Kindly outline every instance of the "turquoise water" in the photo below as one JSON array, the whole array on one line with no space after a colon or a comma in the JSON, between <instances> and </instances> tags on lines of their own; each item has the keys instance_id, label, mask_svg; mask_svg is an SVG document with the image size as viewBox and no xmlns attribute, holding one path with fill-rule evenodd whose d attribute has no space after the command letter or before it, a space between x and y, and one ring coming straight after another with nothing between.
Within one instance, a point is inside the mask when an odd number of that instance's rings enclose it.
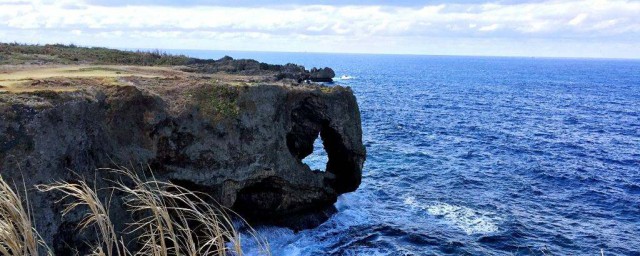
<instances>
[{"instance_id":1,"label":"turquoise water","mask_svg":"<svg viewBox=\"0 0 640 256\"><path fill-rule=\"evenodd\" d=\"M259 232L269 240L274 255L595 255L640 255L640 61L614 60L415 56L231 52L226 54L239 58L252 58L271 63L299 63L307 67L328 66L334 68L338 76L347 75L353 78L335 83L353 87L361 108L365 146L368 152L362 186L355 192L341 196L336 205L338 212L317 228L296 233L283 227L259 227ZM315 157L307 160L310 165L323 169L322 145L317 143ZM225 53L180 51L196 57L219 58ZM248 254L254 253L248 244Z\"/></svg>"}]
</instances>

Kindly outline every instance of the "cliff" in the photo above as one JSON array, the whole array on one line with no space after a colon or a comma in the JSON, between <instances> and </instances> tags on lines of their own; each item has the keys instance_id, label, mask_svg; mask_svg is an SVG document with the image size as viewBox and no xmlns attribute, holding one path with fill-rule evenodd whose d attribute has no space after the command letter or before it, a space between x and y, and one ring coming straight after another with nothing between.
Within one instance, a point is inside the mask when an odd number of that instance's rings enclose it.
<instances>
[{"instance_id":1,"label":"cliff","mask_svg":"<svg viewBox=\"0 0 640 256\"><path fill-rule=\"evenodd\" d=\"M25 181L26 188L59 180L72 181L80 176L96 182L98 188L110 186L101 181L112 174L97 168L124 166L143 172L150 169L157 179L169 181L211 195L220 203L235 210L245 217L261 219L281 219L304 212L315 211L333 204L341 193L353 191L359 186L365 157L358 106L351 89L339 86L299 85L295 82L279 81L260 75L244 76L225 73L201 73L185 72L183 67L75 66L28 66L4 67L0 75L0 173L6 180ZM54 244L75 240L75 224L81 216L60 217L61 206L54 195L30 191L29 195L36 225L45 239ZM320 136L329 159L325 170L313 171L301 160L313 152L313 141ZM115 198L110 214L117 216L128 216Z\"/></svg>"}]
</instances>

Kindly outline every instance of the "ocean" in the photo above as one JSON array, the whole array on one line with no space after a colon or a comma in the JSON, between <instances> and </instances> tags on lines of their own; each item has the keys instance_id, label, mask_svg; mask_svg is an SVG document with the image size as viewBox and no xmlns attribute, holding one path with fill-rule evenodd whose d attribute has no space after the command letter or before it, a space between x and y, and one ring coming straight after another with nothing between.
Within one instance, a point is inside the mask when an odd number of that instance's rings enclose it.
<instances>
[{"instance_id":1,"label":"ocean","mask_svg":"<svg viewBox=\"0 0 640 256\"><path fill-rule=\"evenodd\" d=\"M228 55L237 58L251 58L274 64L296 63L308 67L333 67L338 78L335 83L353 88L362 114L363 138L367 152L362 185L357 191L341 196L336 204L337 213L317 228L295 232L285 228L265 226L255 227L269 242L273 255L602 255L640 255L640 61L627 60L383 55L196 51L174 50L168 52L215 59ZM319 141L313 155L304 160L313 167L323 170L326 159ZM257 254L256 248L249 242L244 251L249 255Z\"/></svg>"}]
</instances>

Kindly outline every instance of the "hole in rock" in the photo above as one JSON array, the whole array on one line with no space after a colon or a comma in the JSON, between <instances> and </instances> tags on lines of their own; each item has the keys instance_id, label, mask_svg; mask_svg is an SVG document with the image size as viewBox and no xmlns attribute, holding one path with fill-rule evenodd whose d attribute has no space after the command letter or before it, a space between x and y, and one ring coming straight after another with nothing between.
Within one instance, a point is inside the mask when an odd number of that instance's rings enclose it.
<instances>
[{"instance_id":1,"label":"hole in rock","mask_svg":"<svg viewBox=\"0 0 640 256\"><path fill-rule=\"evenodd\" d=\"M309 155L303 158L302 162L310 167L311 170L325 171L328 161L328 156L327 152L324 147L323 142L320 136L316 136L313 146L313 152Z\"/></svg>"}]
</instances>

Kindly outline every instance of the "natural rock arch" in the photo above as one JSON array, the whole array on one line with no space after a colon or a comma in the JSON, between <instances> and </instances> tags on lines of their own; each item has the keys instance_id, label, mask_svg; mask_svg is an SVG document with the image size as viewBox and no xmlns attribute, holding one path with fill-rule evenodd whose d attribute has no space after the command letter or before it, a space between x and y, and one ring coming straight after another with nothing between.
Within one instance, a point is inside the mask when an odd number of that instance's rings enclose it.
<instances>
[{"instance_id":1,"label":"natural rock arch","mask_svg":"<svg viewBox=\"0 0 640 256\"><path fill-rule=\"evenodd\" d=\"M334 179L328 181L331 187L339 193L342 193L354 191L360 184L361 180L363 156L357 156L354 151L339 131L331 125L332 123L327 114L328 107L321 101L317 98L307 98L299 107L293 109L291 116L293 124L291 130L287 135L287 145L290 153L300 161L306 157L313 153L314 143L317 138L318 134L322 140L323 144L328 156L328 160L325 171L334 175Z\"/></svg>"}]
</instances>

